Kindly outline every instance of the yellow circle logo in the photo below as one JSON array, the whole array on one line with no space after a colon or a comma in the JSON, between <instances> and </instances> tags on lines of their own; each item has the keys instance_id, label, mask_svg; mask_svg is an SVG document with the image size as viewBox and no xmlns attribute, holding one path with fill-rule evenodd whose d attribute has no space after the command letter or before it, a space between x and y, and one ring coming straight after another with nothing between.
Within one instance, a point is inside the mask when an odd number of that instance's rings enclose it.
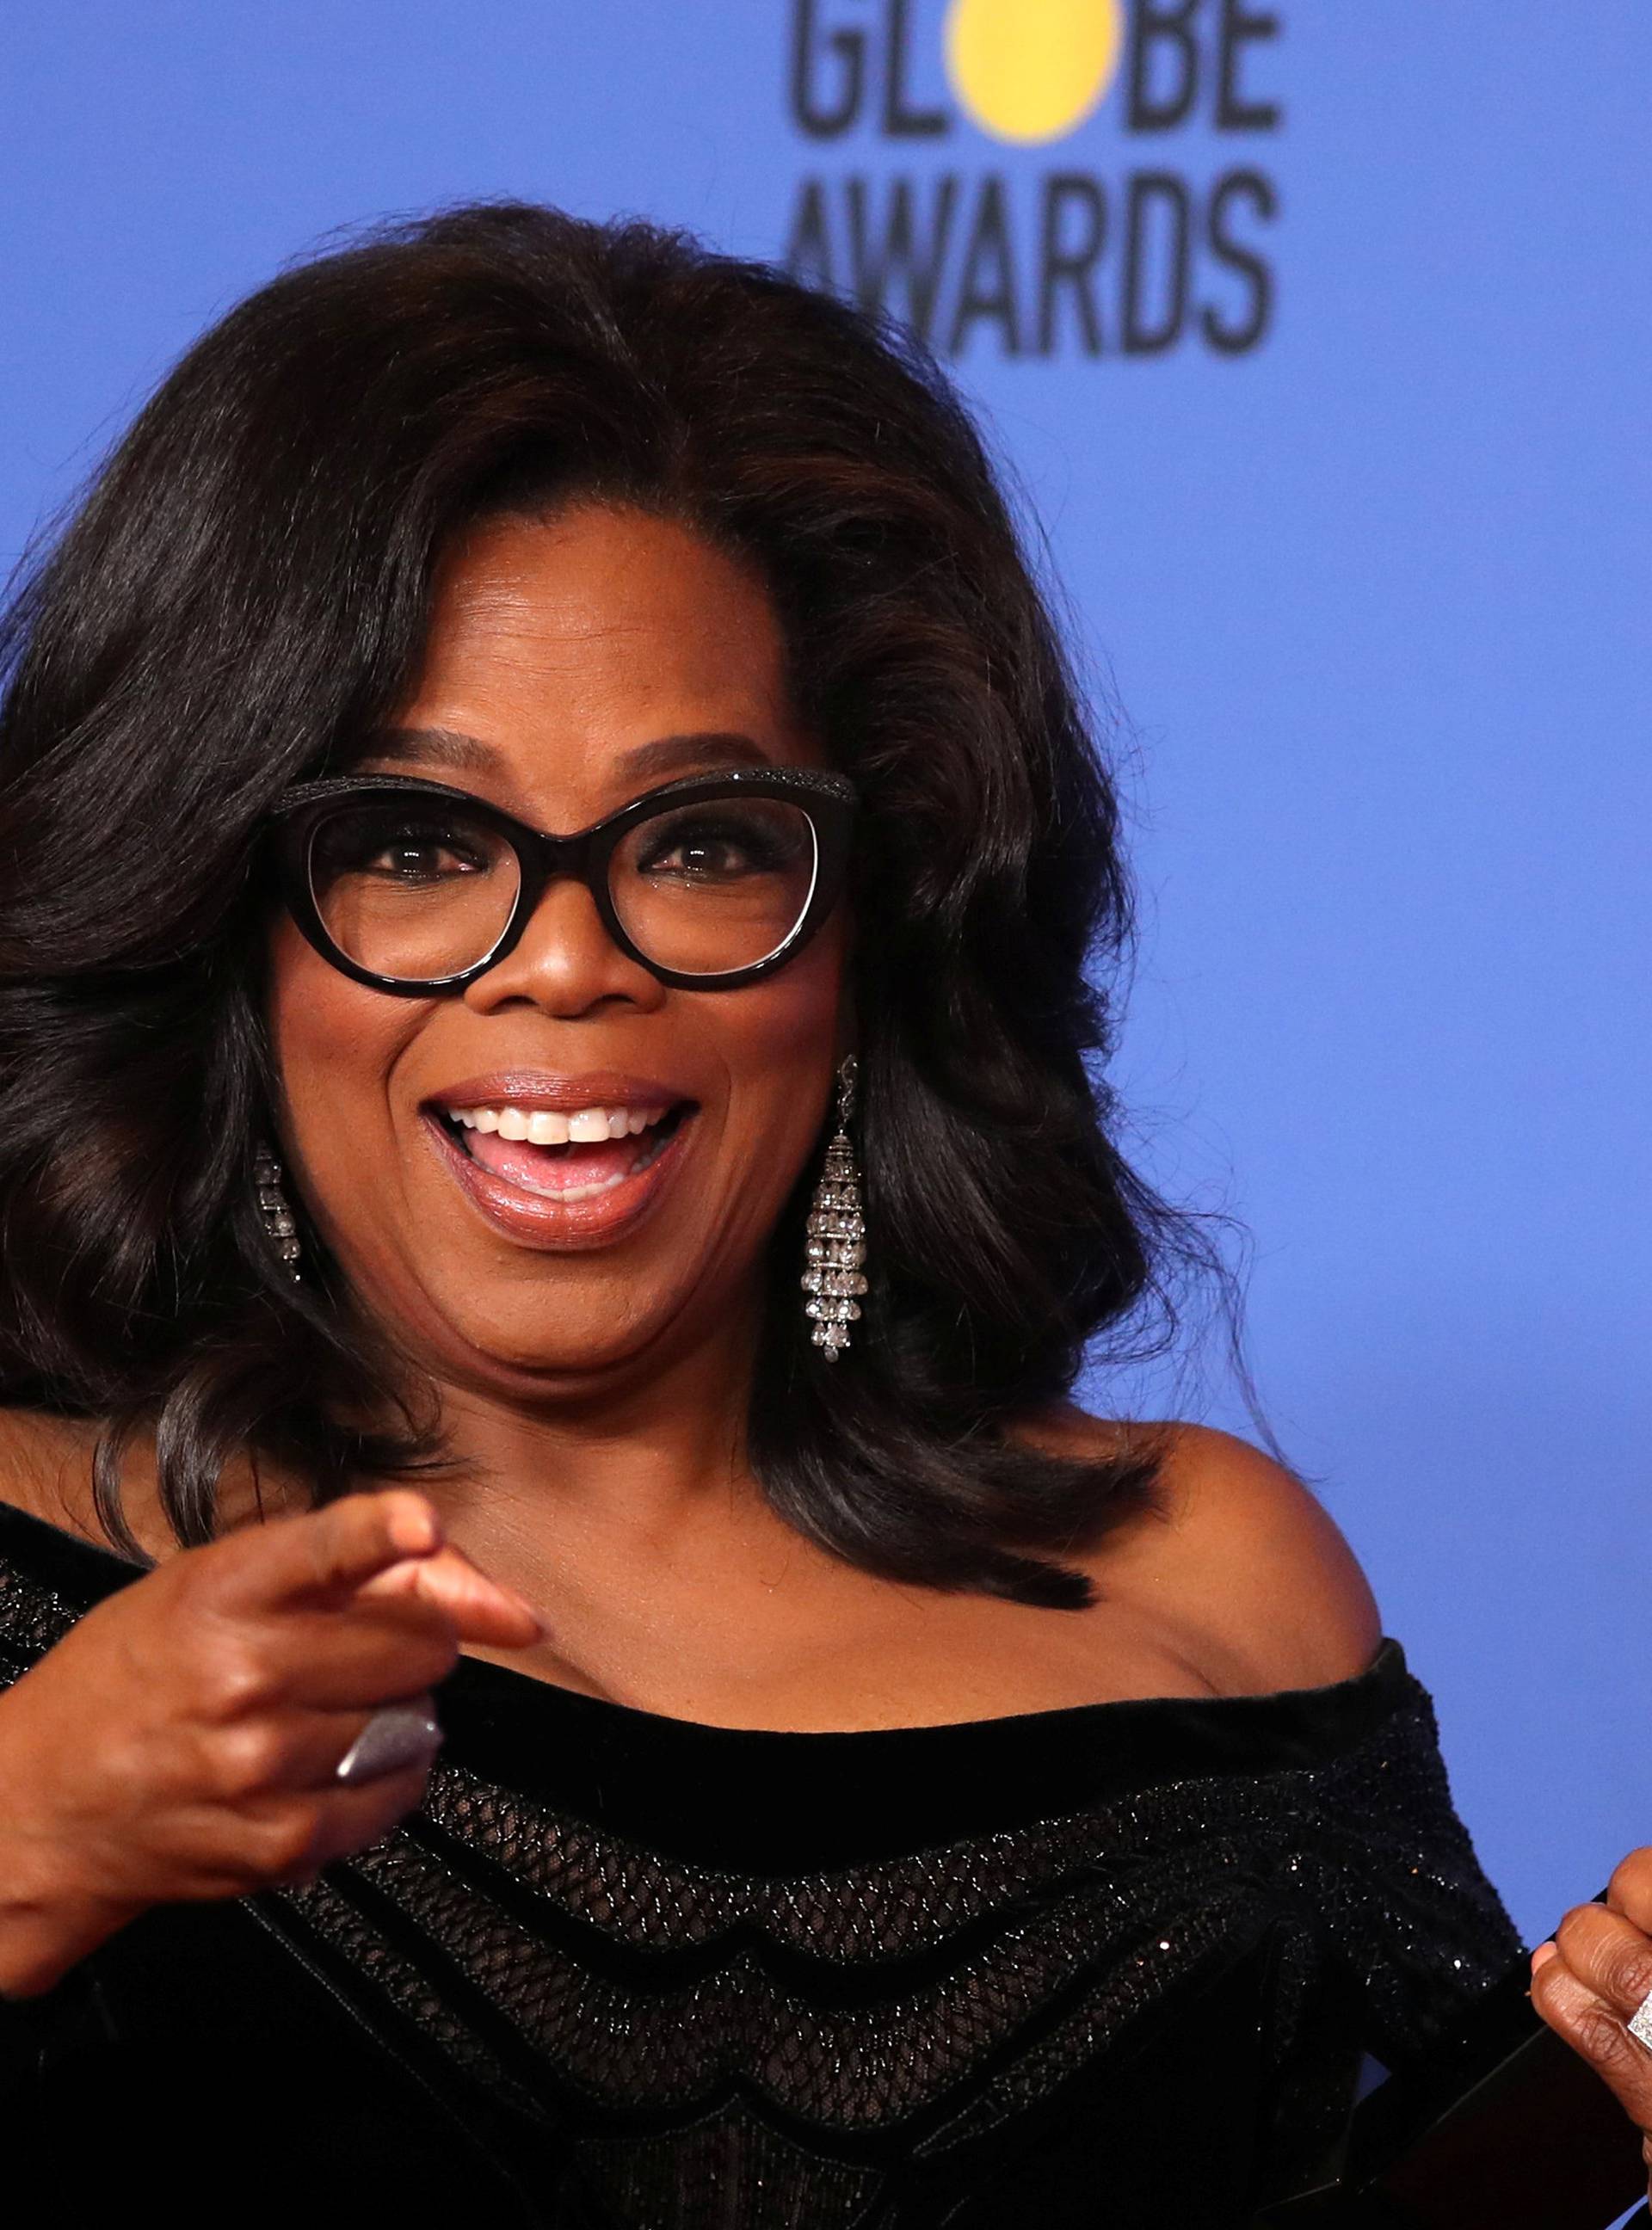
<instances>
[{"instance_id":1,"label":"yellow circle logo","mask_svg":"<svg viewBox=\"0 0 1652 2230\"><path fill-rule=\"evenodd\" d=\"M946 71L959 104L984 132L1004 141L1034 145L1064 136L1086 119L1101 100L1117 69L1123 37L1121 0L951 0L944 35Z\"/></svg>"}]
</instances>

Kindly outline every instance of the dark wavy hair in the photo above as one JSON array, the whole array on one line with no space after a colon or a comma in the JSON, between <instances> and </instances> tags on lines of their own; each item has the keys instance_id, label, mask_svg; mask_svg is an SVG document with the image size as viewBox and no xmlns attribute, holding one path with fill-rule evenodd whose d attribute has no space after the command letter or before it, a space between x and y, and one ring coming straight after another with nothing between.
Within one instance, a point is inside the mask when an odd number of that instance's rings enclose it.
<instances>
[{"instance_id":1,"label":"dark wavy hair","mask_svg":"<svg viewBox=\"0 0 1652 2230\"><path fill-rule=\"evenodd\" d=\"M304 1233L315 1274L294 1286L271 1261L250 1174L276 1101L262 1006L270 905L260 822L290 783L347 764L404 694L421 654L435 561L457 528L491 510L615 499L685 522L758 570L782 620L795 706L862 792L854 965L872 1279L860 1337L836 1365L810 1345L796 1287L808 1171L780 1221L749 1424L756 1475L784 1518L857 1566L901 1580L1068 1607L1090 1600L1086 1579L1060 1560L1152 1494L1152 1447L1094 1462L1042 1453L1009 1429L1066 1395L1090 1348L1162 1344L1165 1264L1189 1234L1121 1159L1097 1068L1112 1023L1097 976L1119 960L1129 926L1115 803L1065 651L978 429L932 358L898 325L647 221L586 222L543 206L483 203L373 231L288 271L236 307L184 357L139 417L5 616L0 759L0 1402L100 1420L96 1503L109 1537L136 1554L119 1501L119 1452L139 1428L155 1431L164 1511L182 1544L211 1537L222 1469L242 1449L296 1466L322 1498L443 1460L435 1402L410 1397L385 1335Z\"/></svg>"}]
</instances>

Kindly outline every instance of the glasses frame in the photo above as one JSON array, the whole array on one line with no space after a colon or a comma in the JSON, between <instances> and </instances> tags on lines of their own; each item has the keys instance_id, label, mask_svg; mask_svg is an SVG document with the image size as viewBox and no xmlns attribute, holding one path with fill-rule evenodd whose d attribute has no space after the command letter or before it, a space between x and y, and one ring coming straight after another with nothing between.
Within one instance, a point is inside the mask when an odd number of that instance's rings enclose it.
<instances>
[{"instance_id":1,"label":"glasses frame","mask_svg":"<svg viewBox=\"0 0 1652 2230\"><path fill-rule=\"evenodd\" d=\"M823 925L841 895L846 878L857 797L849 778L833 770L778 768L738 770L680 778L652 789L584 830L567 835L539 830L473 792L421 777L389 775L343 776L295 785L272 809L277 877L282 898L297 927L323 959L358 983L392 996L421 997L461 991L508 956L516 946L551 882L571 878L588 888L610 939L628 957L668 987L702 990L732 989L765 978L791 961ZM519 889L505 927L485 957L460 972L422 980L381 976L352 959L329 936L315 901L309 868L314 835L338 804L372 797L429 800L461 808L510 844L519 862ZM710 976L676 970L655 962L639 949L621 923L610 891L609 867L615 849L634 825L671 808L735 796L770 797L801 807L810 820L816 852L814 881L798 923L783 944L758 962Z\"/></svg>"}]
</instances>

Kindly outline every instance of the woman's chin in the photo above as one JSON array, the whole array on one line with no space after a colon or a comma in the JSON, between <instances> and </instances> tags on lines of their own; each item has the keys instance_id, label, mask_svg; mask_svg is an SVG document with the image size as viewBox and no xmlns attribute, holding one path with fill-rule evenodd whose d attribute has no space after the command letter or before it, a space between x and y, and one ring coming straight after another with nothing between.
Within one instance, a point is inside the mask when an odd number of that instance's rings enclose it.
<instances>
[{"instance_id":1,"label":"woman's chin","mask_svg":"<svg viewBox=\"0 0 1652 2230\"><path fill-rule=\"evenodd\" d=\"M642 1369L657 1366L662 1325L651 1322L649 1312L600 1337L570 1325L565 1337L548 1337L545 1326L525 1327L519 1319L507 1321L479 1309L456 1315L444 1307L439 1324L427 1327L427 1343L440 1351L428 1357L444 1376L507 1399L532 1402L552 1395L569 1397L615 1386Z\"/></svg>"},{"instance_id":2,"label":"woman's chin","mask_svg":"<svg viewBox=\"0 0 1652 2230\"><path fill-rule=\"evenodd\" d=\"M401 1271L412 1275L391 1304L423 1363L448 1382L533 1406L550 1395L560 1399L621 1391L631 1379L656 1375L740 1314L737 1300L709 1307L694 1279L671 1276L671 1265L659 1262L657 1279L633 1258L623 1274L597 1254L584 1254L548 1266L542 1255L477 1263L474 1253L460 1252L444 1274L428 1254Z\"/></svg>"}]
</instances>

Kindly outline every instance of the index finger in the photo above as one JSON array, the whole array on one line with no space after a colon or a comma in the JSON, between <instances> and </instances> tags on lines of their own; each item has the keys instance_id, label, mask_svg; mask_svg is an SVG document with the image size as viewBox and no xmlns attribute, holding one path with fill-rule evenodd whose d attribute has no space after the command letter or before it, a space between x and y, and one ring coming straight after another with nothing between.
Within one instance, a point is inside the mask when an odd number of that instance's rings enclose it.
<instances>
[{"instance_id":1,"label":"index finger","mask_svg":"<svg viewBox=\"0 0 1652 2230\"><path fill-rule=\"evenodd\" d=\"M406 1489L352 1494L313 1512L281 1519L232 1535L210 1552L219 1560L218 1579L229 1608L244 1610L267 1609L345 1595L399 1561L431 1555L442 1545L442 1533L436 1512L426 1498Z\"/></svg>"}]
</instances>

